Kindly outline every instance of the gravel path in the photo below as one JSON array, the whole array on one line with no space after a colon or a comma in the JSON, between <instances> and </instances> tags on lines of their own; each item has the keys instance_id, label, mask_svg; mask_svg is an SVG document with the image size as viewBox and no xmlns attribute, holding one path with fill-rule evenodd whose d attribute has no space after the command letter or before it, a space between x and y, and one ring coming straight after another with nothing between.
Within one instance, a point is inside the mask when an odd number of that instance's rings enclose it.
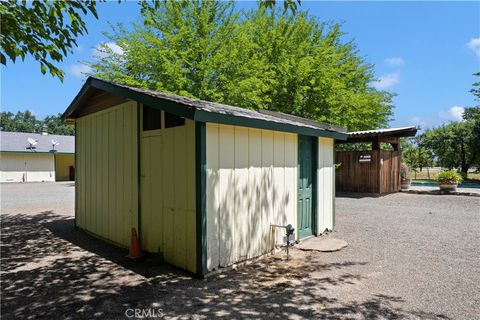
<instances>
[{"instance_id":1,"label":"gravel path","mask_svg":"<svg viewBox=\"0 0 480 320\"><path fill-rule=\"evenodd\" d=\"M125 250L114 247L76 230L73 221L73 186L69 183L1 184L1 305L2 319L123 319L133 314L136 308L158 318L212 319L217 317L259 319L340 319L480 319L480 197L396 194L378 198L337 198L337 231L327 236L344 239L350 243L348 247L336 253L320 253L291 250L293 258L286 262L284 252L202 281L161 263L153 257L140 264L124 261Z\"/></svg>"}]
</instances>

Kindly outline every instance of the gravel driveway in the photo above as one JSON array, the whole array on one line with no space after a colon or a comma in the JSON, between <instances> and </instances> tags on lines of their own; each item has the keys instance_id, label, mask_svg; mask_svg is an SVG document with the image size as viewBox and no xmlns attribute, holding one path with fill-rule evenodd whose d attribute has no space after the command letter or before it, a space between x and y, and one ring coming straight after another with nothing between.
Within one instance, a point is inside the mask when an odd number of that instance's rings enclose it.
<instances>
[{"instance_id":1,"label":"gravel driveway","mask_svg":"<svg viewBox=\"0 0 480 320\"><path fill-rule=\"evenodd\" d=\"M240 268L202 280L161 264L153 257L140 264L123 261L125 250L114 247L76 230L73 221L73 202L74 188L71 183L36 183L30 184L1 184L1 319L124 319L138 309L151 316L168 318L209 319L213 318L286 319L316 318L323 319L480 319L480 197L396 194L378 198L337 198L337 231L327 236L345 239L351 245L341 251L333 253L317 253L292 250L293 258L287 262L283 252Z\"/></svg>"}]
</instances>

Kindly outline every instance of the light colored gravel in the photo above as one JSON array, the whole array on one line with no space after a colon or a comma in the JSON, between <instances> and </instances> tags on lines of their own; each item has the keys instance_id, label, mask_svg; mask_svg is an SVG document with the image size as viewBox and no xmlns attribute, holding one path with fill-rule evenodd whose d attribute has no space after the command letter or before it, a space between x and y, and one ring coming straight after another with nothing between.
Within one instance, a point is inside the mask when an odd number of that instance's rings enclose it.
<instances>
[{"instance_id":1,"label":"light colored gravel","mask_svg":"<svg viewBox=\"0 0 480 320\"><path fill-rule=\"evenodd\" d=\"M126 251L107 244L75 229L72 216L74 189L71 184L38 183L1 185L1 305L2 319L124 319L129 308L140 308L163 318L210 319L217 317L259 319L342 319L479 319L480 311L480 250L480 197L397 194L379 198L337 198L337 231L327 236L346 240L350 246L334 253L304 252L293 248L291 261L286 262L284 252L261 260L235 270L200 280L161 263L154 256L140 264L124 261Z\"/></svg>"}]
</instances>

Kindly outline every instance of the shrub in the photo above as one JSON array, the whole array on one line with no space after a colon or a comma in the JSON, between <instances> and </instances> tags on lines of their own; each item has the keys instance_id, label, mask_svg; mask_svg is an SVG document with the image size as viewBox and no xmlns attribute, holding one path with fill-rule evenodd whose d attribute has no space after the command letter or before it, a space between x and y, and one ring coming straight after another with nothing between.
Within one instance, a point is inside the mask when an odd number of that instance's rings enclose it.
<instances>
[{"instance_id":1,"label":"shrub","mask_svg":"<svg viewBox=\"0 0 480 320\"><path fill-rule=\"evenodd\" d=\"M456 171L450 170L444 170L440 172L437 177L437 181L440 183L444 183L457 184L463 181L462 176L458 173Z\"/></svg>"}]
</instances>

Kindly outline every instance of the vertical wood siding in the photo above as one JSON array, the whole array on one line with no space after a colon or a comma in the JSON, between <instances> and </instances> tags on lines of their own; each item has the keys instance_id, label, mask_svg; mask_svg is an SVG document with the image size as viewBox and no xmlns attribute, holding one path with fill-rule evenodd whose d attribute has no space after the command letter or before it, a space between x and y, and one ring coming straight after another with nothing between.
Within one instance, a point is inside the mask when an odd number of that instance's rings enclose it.
<instances>
[{"instance_id":1,"label":"vertical wood siding","mask_svg":"<svg viewBox=\"0 0 480 320\"><path fill-rule=\"evenodd\" d=\"M317 181L317 233L323 233L326 229L331 230L334 226L334 199L335 195L334 188L335 171L334 166L334 140L329 138L324 138L320 137L318 141L318 158Z\"/></svg>"},{"instance_id":2,"label":"vertical wood siding","mask_svg":"<svg viewBox=\"0 0 480 320\"><path fill-rule=\"evenodd\" d=\"M385 193L398 192L400 189L400 169L401 157L399 151L371 150L365 151L340 151L336 152L337 162L342 164L336 173L336 179L337 191L344 192L353 192L381 194ZM370 161L360 162L359 159L361 155L364 156L370 156Z\"/></svg>"},{"instance_id":3,"label":"vertical wood siding","mask_svg":"<svg viewBox=\"0 0 480 320\"><path fill-rule=\"evenodd\" d=\"M55 154L55 173L56 181L66 181L70 180L70 166L74 166L74 154Z\"/></svg>"},{"instance_id":4,"label":"vertical wood siding","mask_svg":"<svg viewBox=\"0 0 480 320\"><path fill-rule=\"evenodd\" d=\"M96 235L125 247L130 246L130 233L132 227L138 228L137 223L138 214L137 137L137 108L135 102L129 102L109 109L76 119L76 144L78 148L76 154L76 225Z\"/></svg>"},{"instance_id":5,"label":"vertical wood siding","mask_svg":"<svg viewBox=\"0 0 480 320\"><path fill-rule=\"evenodd\" d=\"M206 200L207 222L207 270L210 271L270 252L277 239L273 237L271 224L285 225L289 223L296 227L297 217L296 199L297 185L297 135L287 133L233 126L220 125L207 123L206 130ZM285 231L277 230L278 234Z\"/></svg>"},{"instance_id":6,"label":"vertical wood siding","mask_svg":"<svg viewBox=\"0 0 480 320\"><path fill-rule=\"evenodd\" d=\"M150 252L161 252L167 262L192 272L196 272L196 219L195 196L195 122L187 119L185 125L176 127L158 130L153 134L149 131L142 134L141 147L141 236L143 248Z\"/></svg>"}]
</instances>

